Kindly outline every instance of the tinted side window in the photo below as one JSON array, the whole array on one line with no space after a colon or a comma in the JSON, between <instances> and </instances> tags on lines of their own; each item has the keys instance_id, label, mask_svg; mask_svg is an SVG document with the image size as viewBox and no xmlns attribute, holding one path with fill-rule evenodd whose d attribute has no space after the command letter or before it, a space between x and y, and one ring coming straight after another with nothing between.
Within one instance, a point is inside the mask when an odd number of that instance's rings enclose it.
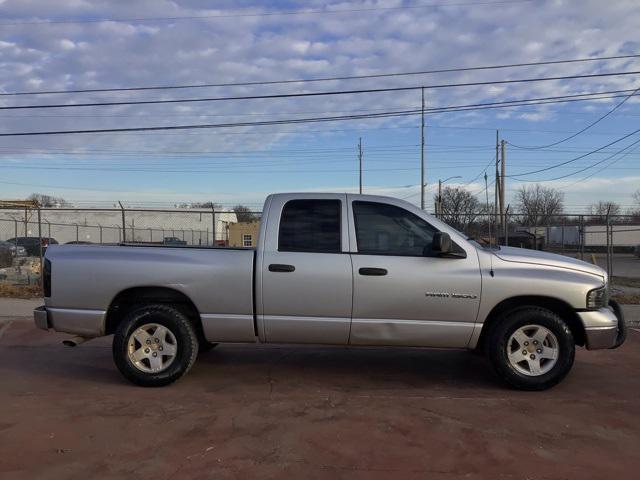
<instances>
[{"instance_id":1,"label":"tinted side window","mask_svg":"<svg viewBox=\"0 0 640 480\"><path fill-rule=\"evenodd\" d=\"M437 230L420 218L407 210L391 205L372 202L363 202L355 201L353 205L358 251L365 254L380 255L419 256L428 255L430 251L434 234Z\"/></svg>"},{"instance_id":2,"label":"tinted side window","mask_svg":"<svg viewBox=\"0 0 640 480\"><path fill-rule=\"evenodd\" d=\"M279 230L279 251L310 252L337 253L341 252L341 202L337 200L291 200L284 205Z\"/></svg>"}]
</instances>

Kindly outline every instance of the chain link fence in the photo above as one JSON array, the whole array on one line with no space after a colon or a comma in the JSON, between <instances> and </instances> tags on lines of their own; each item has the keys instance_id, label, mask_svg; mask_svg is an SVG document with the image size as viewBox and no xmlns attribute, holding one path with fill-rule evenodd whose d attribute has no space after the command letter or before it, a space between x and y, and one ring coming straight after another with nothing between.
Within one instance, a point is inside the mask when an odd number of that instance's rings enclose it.
<instances>
[{"instance_id":1,"label":"chain link fence","mask_svg":"<svg viewBox=\"0 0 640 480\"><path fill-rule=\"evenodd\" d=\"M0 209L0 284L29 285L39 282L43 254L49 244L111 244L130 243L198 247L254 246L257 239L257 222L260 218L261 212L246 212L220 211L209 209L174 209L168 210L117 208L104 209L82 208L4 208ZM245 241L244 245L231 245L230 237L236 229L235 225L246 226L236 230L244 232L239 237ZM247 243L246 236L251 236L251 242Z\"/></svg>"},{"instance_id":2,"label":"chain link fence","mask_svg":"<svg viewBox=\"0 0 640 480\"><path fill-rule=\"evenodd\" d=\"M256 247L260 212L246 212L218 211L207 209L131 209L122 207L106 209L72 208L0 208L0 283L31 284L38 282L41 268L41 255L49 244L109 244L132 243L180 246L217 247ZM640 218L636 215L602 215L568 214L548 217L508 213L503 216L485 213L443 213L440 218L453 227L485 244L502 245L541 250L562 254L594 263L607 270L621 294L640 297Z\"/></svg>"},{"instance_id":3,"label":"chain link fence","mask_svg":"<svg viewBox=\"0 0 640 480\"><path fill-rule=\"evenodd\" d=\"M511 213L500 215L481 213L467 213L453 214L442 213L441 219L458 230L484 244L517 247L540 250L568 256L596 264L607 271L611 280L611 292L621 301L631 303L640 303L640 217L636 215L610 215L566 214L548 217Z\"/></svg>"}]
</instances>

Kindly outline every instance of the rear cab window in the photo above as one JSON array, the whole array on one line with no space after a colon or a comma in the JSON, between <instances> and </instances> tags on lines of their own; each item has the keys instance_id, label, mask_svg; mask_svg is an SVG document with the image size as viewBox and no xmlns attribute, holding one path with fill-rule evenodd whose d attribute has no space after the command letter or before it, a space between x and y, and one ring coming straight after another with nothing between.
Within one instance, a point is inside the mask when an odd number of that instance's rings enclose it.
<instances>
[{"instance_id":1,"label":"rear cab window","mask_svg":"<svg viewBox=\"0 0 640 480\"><path fill-rule=\"evenodd\" d=\"M342 221L341 214L342 205L339 199L300 199L288 201L284 206L281 215L278 236L278 251L291 252L341 253L341 225Z\"/></svg>"}]
</instances>

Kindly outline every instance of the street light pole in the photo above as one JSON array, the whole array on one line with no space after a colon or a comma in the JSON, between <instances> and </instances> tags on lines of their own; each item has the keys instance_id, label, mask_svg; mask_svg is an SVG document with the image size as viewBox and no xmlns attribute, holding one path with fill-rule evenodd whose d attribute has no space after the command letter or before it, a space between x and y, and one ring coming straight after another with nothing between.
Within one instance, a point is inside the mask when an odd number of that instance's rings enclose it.
<instances>
[{"instance_id":1,"label":"street light pole","mask_svg":"<svg viewBox=\"0 0 640 480\"><path fill-rule=\"evenodd\" d=\"M437 206L436 217L441 219L442 215L442 200L441 195L442 185L451 179L462 178L461 176L453 176L443 180L439 180Z\"/></svg>"},{"instance_id":2,"label":"street light pole","mask_svg":"<svg viewBox=\"0 0 640 480\"><path fill-rule=\"evenodd\" d=\"M359 149L359 193L362 194L362 185L363 187L362 178L362 163L363 157L362 144L362 140L360 136L358 147Z\"/></svg>"}]
</instances>

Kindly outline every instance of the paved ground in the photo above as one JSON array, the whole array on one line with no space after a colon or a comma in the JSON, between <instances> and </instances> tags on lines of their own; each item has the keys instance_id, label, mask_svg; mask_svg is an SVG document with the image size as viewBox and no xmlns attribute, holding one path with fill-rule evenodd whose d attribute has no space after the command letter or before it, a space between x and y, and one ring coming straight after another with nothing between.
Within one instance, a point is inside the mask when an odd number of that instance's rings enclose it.
<instances>
[{"instance_id":1,"label":"paved ground","mask_svg":"<svg viewBox=\"0 0 640 480\"><path fill-rule=\"evenodd\" d=\"M507 390L496 382L481 358L467 352L408 349L355 349L307 347L225 346L202 356L190 374L172 387L146 390L126 383L112 365L109 338L96 340L73 349L60 346L64 335L35 330L29 321L15 320L0 335L0 479L152 478L157 479L293 478L504 479L571 479L634 478L640 468L640 419L637 402L640 395L640 333L632 330L629 341L618 351L579 352L574 370L564 383L549 392L529 393Z\"/></svg>"}]
</instances>

